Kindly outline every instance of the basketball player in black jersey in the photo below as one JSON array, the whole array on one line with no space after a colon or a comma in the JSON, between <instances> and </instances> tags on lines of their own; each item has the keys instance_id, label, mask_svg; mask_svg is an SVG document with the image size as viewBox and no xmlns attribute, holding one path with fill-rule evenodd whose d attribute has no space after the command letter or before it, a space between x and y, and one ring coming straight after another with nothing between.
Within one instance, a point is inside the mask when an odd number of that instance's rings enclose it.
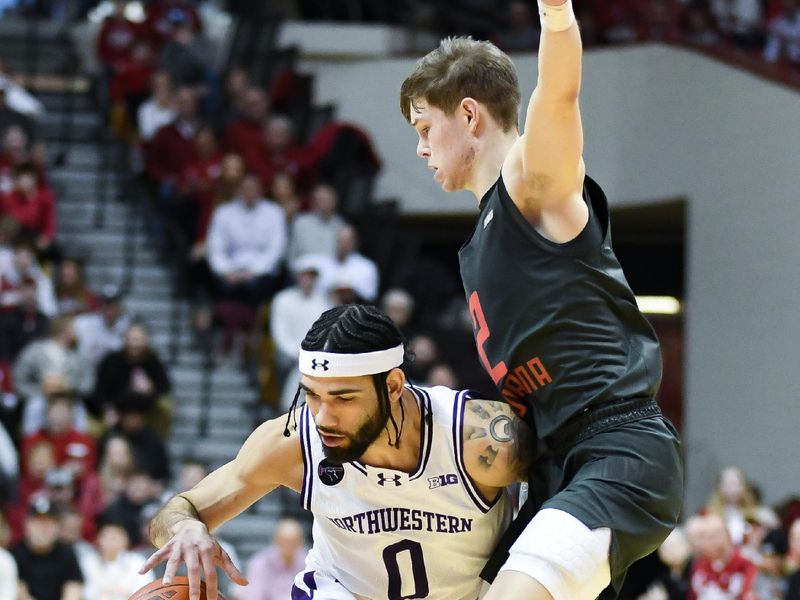
<instances>
[{"instance_id":1,"label":"basketball player in black jersey","mask_svg":"<svg viewBox=\"0 0 800 600\"><path fill-rule=\"evenodd\" d=\"M653 400L661 379L661 360L657 336L639 310L611 247L607 201L600 187L585 175L582 126L579 105L582 46L570 0L539 0L542 25L538 83L528 105L523 134L518 131L520 92L516 71L510 59L490 43L452 37L419 61L400 89L401 111L420 136L417 150L445 191L470 190L480 202L480 214L473 233L460 252L461 274L472 316L479 357L505 399L536 430L540 448L530 478L528 501L483 573L492 584L486 600L589 600L616 597L630 564L654 550L677 522L684 490L681 447L674 429Z\"/></svg>"}]
</instances>

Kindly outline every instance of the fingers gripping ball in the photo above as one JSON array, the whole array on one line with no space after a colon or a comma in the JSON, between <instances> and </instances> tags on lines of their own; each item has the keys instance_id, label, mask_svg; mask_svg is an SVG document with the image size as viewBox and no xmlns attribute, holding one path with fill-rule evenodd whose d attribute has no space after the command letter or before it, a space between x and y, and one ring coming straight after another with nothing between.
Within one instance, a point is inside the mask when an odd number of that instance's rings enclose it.
<instances>
[{"instance_id":1,"label":"fingers gripping ball","mask_svg":"<svg viewBox=\"0 0 800 600\"><path fill-rule=\"evenodd\" d=\"M157 579L144 586L131 595L129 600L190 600L190 590L188 578L184 576L175 576L170 584L164 585L161 579ZM200 582L200 600L206 600L206 587L204 582ZM221 593L217 595L219 600L227 600Z\"/></svg>"}]
</instances>

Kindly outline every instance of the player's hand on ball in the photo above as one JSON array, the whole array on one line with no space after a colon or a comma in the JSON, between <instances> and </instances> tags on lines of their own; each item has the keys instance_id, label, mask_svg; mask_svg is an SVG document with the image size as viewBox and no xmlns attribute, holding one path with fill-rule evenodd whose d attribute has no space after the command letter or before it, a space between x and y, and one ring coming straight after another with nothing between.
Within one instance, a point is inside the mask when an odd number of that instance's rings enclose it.
<instances>
[{"instance_id":1,"label":"player's hand on ball","mask_svg":"<svg viewBox=\"0 0 800 600\"><path fill-rule=\"evenodd\" d=\"M141 568L140 573L145 573L166 559L166 568L163 580L163 584L169 584L183 561L186 565L190 589L190 600L200 600L200 583L201 567L205 577L207 600L217 600L218 586L216 567L221 567L231 580L239 585L247 585L248 581L242 573L236 568L228 555L221 547L202 522L190 519L176 524L176 532L170 540L150 557Z\"/></svg>"}]
</instances>

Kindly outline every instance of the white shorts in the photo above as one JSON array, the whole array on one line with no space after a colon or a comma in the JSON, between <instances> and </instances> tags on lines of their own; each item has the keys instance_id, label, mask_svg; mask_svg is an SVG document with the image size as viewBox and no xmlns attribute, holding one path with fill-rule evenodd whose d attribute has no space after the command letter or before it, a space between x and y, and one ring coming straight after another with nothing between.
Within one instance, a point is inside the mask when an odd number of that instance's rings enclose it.
<instances>
[{"instance_id":1,"label":"white shorts","mask_svg":"<svg viewBox=\"0 0 800 600\"><path fill-rule=\"evenodd\" d=\"M291 600L334 600L357 600L357 598L336 580L330 577L313 570L306 570L298 574L295 578L294 584L291 593Z\"/></svg>"},{"instance_id":2,"label":"white shorts","mask_svg":"<svg viewBox=\"0 0 800 600\"><path fill-rule=\"evenodd\" d=\"M611 581L609 556L611 537L611 531L607 528L591 530L573 516L563 511L547 508L537 513L510 549L510 556L501 569L521 572L531 577L547 589L555 600L595 600Z\"/></svg>"}]
</instances>

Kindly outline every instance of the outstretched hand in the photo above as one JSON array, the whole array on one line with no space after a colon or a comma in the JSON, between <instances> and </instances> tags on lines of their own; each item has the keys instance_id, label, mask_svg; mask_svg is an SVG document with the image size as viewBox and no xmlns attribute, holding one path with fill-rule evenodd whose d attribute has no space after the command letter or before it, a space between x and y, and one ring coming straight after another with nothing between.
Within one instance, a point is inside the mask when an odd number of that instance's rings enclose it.
<instances>
[{"instance_id":1,"label":"outstretched hand","mask_svg":"<svg viewBox=\"0 0 800 600\"><path fill-rule=\"evenodd\" d=\"M176 525L177 531L165 545L150 556L140 570L140 574L144 574L166 559L166 570L162 580L165 585L172 581L182 561L186 564L190 590L190 600L200 600L200 583L201 567L205 577L207 600L218 600L218 582L216 568L220 567L235 584L247 585L248 581L233 563L229 556L222 548L219 543L208 531L207 527L200 521L188 519Z\"/></svg>"}]
</instances>

